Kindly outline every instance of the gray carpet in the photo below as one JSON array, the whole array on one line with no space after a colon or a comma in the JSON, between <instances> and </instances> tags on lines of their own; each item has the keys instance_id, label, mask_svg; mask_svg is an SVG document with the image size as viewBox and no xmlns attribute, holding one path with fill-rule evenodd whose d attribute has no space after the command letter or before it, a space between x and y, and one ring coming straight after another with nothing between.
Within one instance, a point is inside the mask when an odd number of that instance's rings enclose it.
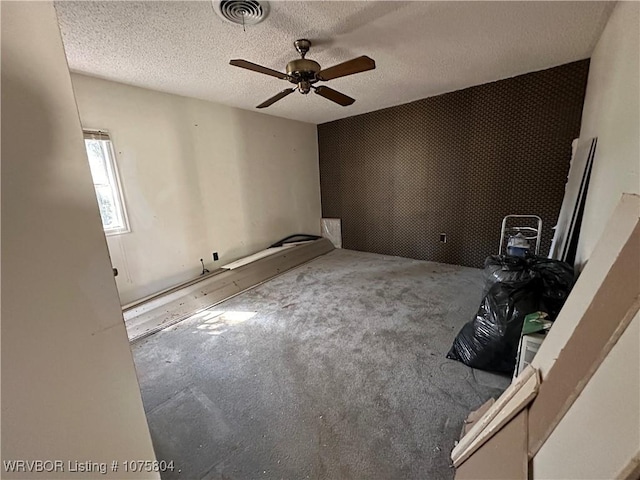
<instances>
[{"instance_id":1,"label":"gray carpet","mask_svg":"<svg viewBox=\"0 0 640 480\"><path fill-rule=\"evenodd\" d=\"M158 459L173 460L177 470L163 474L163 479L453 479L449 456L467 413L507 387L509 379L470 368L445 358L454 336L479 306L482 287L481 270L345 250L336 250L132 346L150 429Z\"/></svg>"}]
</instances>

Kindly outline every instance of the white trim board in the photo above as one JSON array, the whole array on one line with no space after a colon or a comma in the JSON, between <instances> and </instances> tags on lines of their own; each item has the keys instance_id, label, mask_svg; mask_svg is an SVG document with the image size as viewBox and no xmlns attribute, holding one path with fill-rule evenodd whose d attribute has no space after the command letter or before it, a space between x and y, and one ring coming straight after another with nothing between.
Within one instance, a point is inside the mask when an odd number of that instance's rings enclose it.
<instances>
[{"instance_id":1,"label":"white trim board","mask_svg":"<svg viewBox=\"0 0 640 480\"><path fill-rule=\"evenodd\" d=\"M554 233L548 257L565 261L568 248L576 226L578 212L584 200L586 190L588 186L587 182L595 154L597 140L596 138L574 140L573 153L569 172L565 186L565 192Z\"/></svg>"},{"instance_id":2,"label":"white trim board","mask_svg":"<svg viewBox=\"0 0 640 480\"><path fill-rule=\"evenodd\" d=\"M294 246L303 243L292 243L290 244L285 244L279 247L272 247L258 252L230 263L222 266L221 268L231 270L235 269L248 264L252 262L280 252L286 249L290 248Z\"/></svg>"},{"instance_id":3,"label":"white trim board","mask_svg":"<svg viewBox=\"0 0 640 480\"><path fill-rule=\"evenodd\" d=\"M531 365L540 370L543 381L573 333L580 320L584 315L605 278L639 221L640 215L640 196L635 194L623 194L621 200L607 223L603 233L588 262L547 336L540 349L532 361Z\"/></svg>"}]
</instances>

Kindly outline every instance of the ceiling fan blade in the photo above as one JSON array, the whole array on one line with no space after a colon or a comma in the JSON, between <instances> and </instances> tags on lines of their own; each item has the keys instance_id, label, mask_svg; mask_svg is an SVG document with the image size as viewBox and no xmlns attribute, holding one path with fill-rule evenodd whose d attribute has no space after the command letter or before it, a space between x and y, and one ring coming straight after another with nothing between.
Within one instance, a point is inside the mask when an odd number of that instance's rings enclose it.
<instances>
[{"instance_id":1,"label":"ceiling fan blade","mask_svg":"<svg viewBox=\"0 0 640 480\"><path fill-rule=\"evenodd\" d=\"M336 103L342 106L347 106L353 104L356 100L335 90L325 86L320 86L315 88L315 93Z\"/></svg>"},{"instance_id":2,"label":"ceiling fan blade","mask_svg":"<svg viewBox=\"0 0 640 480\"><path fill-rule=\"evenodd\" d=\"M317 75L317 79L325 81L358 73L370 70L375 69L376 65L374 60L366 56L361 56L356 58L322 70Z\"/></svg>"},{"instance_id":3,"label":"ceiling fan blade","mask_svg":"<svg viewBox=\"0 0 640 480\"><path fill-rule=\"evenodd\" d=\"M235 59L230 61L230 65L231 65L250 70L260 73L276 77L282 79L288 80L290 79L289 75L269 68L240 59Z\"/></svg>"},{"instance_id":4,"label":"ceiling fan blade","mask_svg":"<svg viewBox=\"0 0 640 480\"><path fill-rule=\"evenodd\" d=\"M296 90L295 86L294 88L289 88L282 91L277 94L259 105L255 108L259 108L259 109L268 107L274 103L280 100Z\"/></svg>"}]
</instances>

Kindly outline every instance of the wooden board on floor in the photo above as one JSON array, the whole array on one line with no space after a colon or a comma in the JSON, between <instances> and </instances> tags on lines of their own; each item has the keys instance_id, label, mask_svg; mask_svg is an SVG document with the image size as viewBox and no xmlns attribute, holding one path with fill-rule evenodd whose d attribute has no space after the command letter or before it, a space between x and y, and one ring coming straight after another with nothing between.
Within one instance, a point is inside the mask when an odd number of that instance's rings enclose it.
<instances>
[{"instance_id":1,"label":"wooden board on floor","mask_svg":"<svg viewBox=\"0 0 640 480\"><path fill-rule=\"evenodd\" d=\"M253 262L262 258L276 254L286 249L293 247L298 244L293 243L291 244L286 244L279 247L275 247L266 249L256 253L240 259L228 264L222 266L221 268L231 270L235 269Z\"/></svg>"},{"instance_id":2,"label":"wooden board on floor","mask_svg":"<svg viewBox=\"0 0 640 480\"><path fill-rule=\"evenodd\" d=\"M462 439L485 414L491 407L495 402L495 398L491 398L477 409L471 412L470 413L464 423L460 437Z\"/></svg>"},{"instance_id":3,"label":"wooden board on floor","mask_svg":"<svg viewBox=\"0 0 640 480\"><path fill-rule=\"evenodd\" d=\"M451 458L455 463L455 459L459 457L462 452L466 450L469 446L495 417L509 402L518 391L534 373L533 367L527 367L507 388L498 399L471 428L451 452Z\"/></svg>"},{"instance_id":4,"label":"wooden board on floor","mask_svg":"<svg viewBox=\"0 0 640 480\"><path fill-rule=\"evenodd\" d=\"M208 280L206 287L174 300L169 303L145 312L134 318L127 320L126 325L130 341L136 340L174 324L246 290L256 286L278 275L307 262L334 249L333 245L327 238L322 238L315 241L284 249L276 254L261 258L249 264L230 270L224 271Z\"/></svg>"},{"instance_id":5,"label":"wooden board on floor","mask_svg":"<svg viewBox=\"0 0 640 480\"><path fill-rule=\"evenodd\" d=\"M518 414L488 441L484 444L465 462L456 469L455 480L528 480L527 437L528 413L526 408Z\"/></svg>"},{"instance_id":6,"label":"wooden board on floor","mask_svg":"<svg viewBox=\"0 0 640 480\"><path fill-rule=\"evenodd\" d=\"M640 223L638 223L631 234L591 301L589 306L542 383L539 393L530 408L529 451L530 459L536 454L584 388L603 360L611 350L637 312L640 304Z\"/></svg>"},{"instance_id":7,"label":"wooden board on floor","mask_svg":"<svg viewBox=\"0 0 640 480\"><path fill-rule=\"evenodd\" d=\"M516 380L487 412L454 449L451 456L454 466L458 467L485 443L501 430L504 426L533 400L537 394L540 382L538 372L529 365Z\"/></svg>"},{"instance_id":8,"label":"wooden board on floor","mask_svg":"<svg viewBox=\"0 0 640 480\"><path fill-rule=\"evenodd\" d=\"M126 322L130 319L141 315L145 312L158 308L176 299L201 290L217 275L227 270L219 268L199 277L153 294L143 298L122 306L123 316Z\"/></svg>"}]
</instances>

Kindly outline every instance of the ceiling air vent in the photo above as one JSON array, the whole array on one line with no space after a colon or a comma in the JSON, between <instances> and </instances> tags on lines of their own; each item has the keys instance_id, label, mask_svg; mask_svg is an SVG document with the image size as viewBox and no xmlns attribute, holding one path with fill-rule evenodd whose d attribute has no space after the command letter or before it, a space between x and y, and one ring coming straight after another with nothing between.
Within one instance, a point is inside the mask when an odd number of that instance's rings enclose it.
<instances>
[{"instance_id":1,"label":"ceiling air vent","mask_svg":"<svg viewBox=\"0 0 640 480\"><path fill-rule=\"evenodd\" d=\"M217 14L225 20L232 23L242 25L254 25L260 23L268 16L269 10L269 5L267 1L247 0L213 0L213 5Z\"/></svg>"}]
</instances>

